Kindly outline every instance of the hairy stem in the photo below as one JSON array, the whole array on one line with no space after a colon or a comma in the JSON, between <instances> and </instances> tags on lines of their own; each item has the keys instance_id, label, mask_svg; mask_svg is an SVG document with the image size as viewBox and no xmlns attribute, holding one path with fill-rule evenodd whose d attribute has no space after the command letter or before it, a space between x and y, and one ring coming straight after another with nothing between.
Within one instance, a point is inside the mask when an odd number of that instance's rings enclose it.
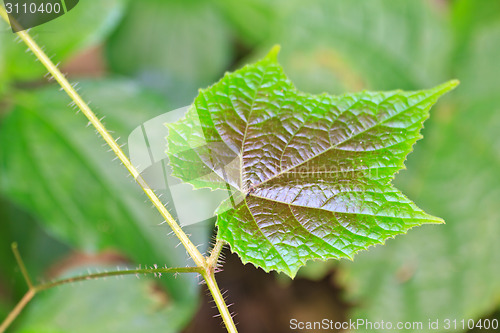
<instances>
[{"instance_id":1,"label":"hairy stem","mask_svg":"<svg viewBox=\"0 0 500 333\"><path fill-rule=\"evenodd\" d=\"M238 333L235 325L231 314L226 304L223 296L217 284L215 279L214 272L209 273L205 272L203 276L207 284L207 286L211 293L213 297L220 314L226 326L227 331L230 333Z\"/></svg>"},{"instance_id":2,"label":"hairy stem","mask_svg":"<svg viewBox=\"0 0 500 333\"><path fill-rule=\"evenodd\" d=\"M17 243L12 243L12 250L14 254L17 263L25 280L27 284L29 289L34 289L33 284L26 269L25 265L18 250L18 246Z\"/></svg>"},{"instance_id":3,"label":"hairy stem","mask_svg":"<svg viewBox=\"0 0 500 333\"><path fill-rule=\"evenodd\" d=\"M158 197L146 182L122 150L120 146L91 109L84 101L65 77L26 31L20 31L15 34L22 40L56 80L62 88L78 107L101 136L133 177L168 224L186 249L203 276L220 312L227 330L232 333L238 332L215 280L213 262L217 262L223 244L220 245L220 249L211 255L210 258L205 258L191 241L168 211ZM36 288L31 288L23 299L24 303L19 303L7 319L13 316L6 325L7 327L36 293ZM16 22L10 22L9 18L3 6L0 5L0 15L8 24L16 25ZM29 279L26 272L27 283L30 284Z\"/></svg>"},{"instance_id":4,"label":"hairy stem","mask_svg":"<svg viewBox=\"0 0 500 333\"><path fill-rule=\"evenodd\" d=\"M204 270L200 267L161 268L154 268L138 269L119 271L112 271L85 275L63 279L35 286L32 285L20 255L17 249L15 242L12 246L16 259L24 277L29 286L29 290L28 291L9 314L0 326L0 333L4 333L6 329L7 329L28 303L38 292L62 285L87 280L103 278L112 276L116 276L146 274L181 273L194 273L203 274Z\"/></svg>"},{"instance_id":5,"label":"hairy stem","mask_svg":"<svg viewBox=\"0 0 500 333\"><path fill-rule=\"evenodd\" d=\"M84 101L53 62L48 57L26 31L20 31L16 34L24 42L60 85L61 87L75 103L116 155L136 181L165 220L169 225L186 249L198 267L204 267L204 259L202 255L180 227L175 220L164 206L158 197L145 181L138 171L125 154L118 143L115 140L96 115ZM4 8L0 6L0 14L9 25L10 22Z\"/></svg>"},{"instance_id":6,"label":"hairy stem","mask_svg":"<svg viewBox=\"0 0 500 333\"><path fill-rule=\"evenodd\" d=\"M28 291L14 308L9 314L5 320L4 320L0 326L0 333L3 333L11 324L17 317L28 303L35 295L36 293L35 289L31 288Z\"/></svg>"},{"instance_id":7,"label":"hairy stem","mask_svg":"<svg viewBox=\"0 0 500 333\"><path fill-rule=\"evenodd\" d=\"M48 289L65 284L73 283L81 281L90 280L113 276L133 275L144 274L152 274L175 273L195 273L202 274L203 269L199 267L181 267L179 268L166 268L144 269L137 269L112 271L99 273L90 274L74 277L64 279L39 285L33 288L37 291L36 292Z\"/></svg>"},{"instance_id":8,"label":"hairy stem","mask_svg":"<svg viewBox=\"0 0 500 333\"><path fill-rule=\"evenodd\" d=\"M225 243L222 239L217 239L216 243L211 251L209 258L207 260L208 266L212 268L214 271L216 267L222 250Z\"/></svg>"}]
</instances>

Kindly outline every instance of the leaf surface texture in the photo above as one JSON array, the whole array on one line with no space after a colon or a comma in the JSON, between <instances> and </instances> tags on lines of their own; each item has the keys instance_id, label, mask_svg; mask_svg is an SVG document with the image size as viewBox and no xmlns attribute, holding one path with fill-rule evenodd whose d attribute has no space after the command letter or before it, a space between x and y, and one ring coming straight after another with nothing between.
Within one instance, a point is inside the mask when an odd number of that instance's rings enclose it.
<instances>
[{"instance_id":1,"label":"leaf surface texture","mask_svg":"<svg viewBox=\"0 0 500 333\"><path fill-rule=\"evenodd\" d=\"M404 167L404 160L420 136L419 132L430 108L442 94L457 86L454 80L429 90L409 92L398 91L380 92L363 92L338 96L309 94L298 91L287 78L277 60L278 49L274 48L263 60L230 74L208 89L202 90L185 117L176 123L169 125L168 152L174 175L198 188L229 189L231 196L217 208L218 237L229 243L233 251L237 252L244 262L250 262L267 270L277 270L293 277L301 266L309 259L350 258L357 252L424 223L442 223L440 219L426 214L390 184L396 172Z\"/></svg>"}]
</instances>

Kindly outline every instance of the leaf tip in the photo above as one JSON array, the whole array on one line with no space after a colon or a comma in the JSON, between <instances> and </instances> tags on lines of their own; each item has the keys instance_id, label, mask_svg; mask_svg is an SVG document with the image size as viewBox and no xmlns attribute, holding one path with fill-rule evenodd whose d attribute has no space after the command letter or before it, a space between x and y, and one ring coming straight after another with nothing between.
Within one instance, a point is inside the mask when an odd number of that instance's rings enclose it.
<instances>
[{"instance_id":1,"label":"leaf tip","mask_svg":"<svg viewBox=\"0 0 500 333\"><path fill-rule=\"evenodd\" d=\"M273 62L277 62L277 58L281 48L282 47L278 44L275 44L267 55L266 58L267 59Z\"/></svg>"},{"instance_id":2,"label":"leaf tip","mask_svg":"<svg viewBox=\"0 0 500 333\"><path fill-rule=\"evenodd\" d=\"M445 220L440 218L437 218L436 220L436 224L446 224Z\"/></svg>"},{"instance_id":3,"label":"leaf tip","mask_svg":"<svg viewBox=\"0 0 500 333\"><path fill-rule=\"evenodd\" d=\"M446 224L446 222L441 218L433 216L429 216L429 219L425 222L423 223L436 224Z\"/></svg>"},{"instance_id":4,"label":"leaf tip","mask_svg":"<svg viewBox=\"0 0 500 333\"><path fill-rule=\"evenodd\" d=\"M460 83L460 81L456 79L455 79L448 81L436 87L436 90L440 92L442 94L444 94L450 91L455 89Z\"/></svg>"},{"instance_id":5,"label":"leaf tip","mask_svg":"<svg viewBox=\"0 0 500 333\"><path fill-rule=\"evenodd\" d=\"M460 83L461 82L457 79L452 79L454 80L451 80L445 83L446 84L448 85L449 90L452 90L456 88Z\"/></svg>"}]
</instances>

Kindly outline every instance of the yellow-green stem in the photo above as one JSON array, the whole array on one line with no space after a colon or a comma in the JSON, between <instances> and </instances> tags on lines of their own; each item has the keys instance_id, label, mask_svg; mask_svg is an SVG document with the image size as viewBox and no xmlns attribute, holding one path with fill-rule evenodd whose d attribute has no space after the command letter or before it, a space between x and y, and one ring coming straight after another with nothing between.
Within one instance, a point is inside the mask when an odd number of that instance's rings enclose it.
<instances>
[{"instance_id":1,"label":"yellow-green stem","mask_svg":"<svg viewBox=\"0 0 500 333\"><path fill-rule=\"evenodd\" d=\"M167 268L135 269L115 271L104 272L85 275L68 278L47 283L38 285L34 288L36 292L42 291L58 286L65 284L73 283L81 281L97 279L106 277L117 276L131 275L146 274L157 274L180 273L195 273L202 274L204 268L198 267L181 267L179 268Z\"/></svg>"},{"instance_id":2,"label":"yellow-green stem","mask_svg":"<svg viewBox=\"0 0 500 333\"><path fill-rule=\"evenodd\" d=\"M206 258L202 255L173 218L158 197L146 182L122 150L118 144L87 104L83 100L70 83L27 32L20 31L15 34L22 40L56 80L62 88L79 108L113 151L134 178L156 208L177 236L197 266L203 269L202 274L207 283L208 288L212 294L228 332L238 332L215 280L213 268L210 264L214 258ZM28 299L23 303L19 303L14 310L19 309L13 315L12 321L19 313L25 305L34 295L36 291L31 288L22 300ZM0 16L10 25L9 18L3 6L0 5Z\"/></svg>"},{"instance_id":3,"label":"yellow-green stem","mask_svg":"<svg viewBox=\"0 0 500 333\"><path fill-rule=\"evenodd\" d=\"M0 333L3 333L11 324L17 317L27 304L34 296L37 292L33 289L29 289L27 293L25 294L21 300L9 314L5 320L4 320L0 326Z\"/></svg>"},{"instance_id":4,"label":"yellow-green stem","mask_svg":"<svg viewBox=\"0 0 500 333\"><path fill-rule=\"evenodd\" d=\"M216 243L211 251L209 258L207 260L208 266L212 268L212 270L215 270L216 266L217 266L220 255L221 252L225 243L223 240L217 239Z\"/></svg>"},{"instance_id":5,"label":"yellow-green stem","mask_svg":"<svg viewBox=\"0 0 500 333\"><path fill-rule=\"evenodd\" d=\"M204 267L204 259L202 255L180 227L164 206L158 197L148 185L135 167L130 161L118 144L98 118L90 108L83 100L65 77L26 31L20 31L16 33L24 42L55 79L88 119L108 145L134 178L146 194L155 207L172 229L193 259L197 266ZM10 24L7 14L1 5L0 14L6 22Z\"/></svg>"},{"instance_id":6,"label":"yellow-green stem","mask_svg":"<svg viewBox=\"0 0 500 333\"><path fill-rule=\"evenodd\" d=\"M16 261L27 284L29 289L33 289L33 284L26 269L25 265L18 250L18 246L17 243L12 243L12 250L14 254Z\"/></svg>"},{"instance_id":7,"label":"yellow-green stem","mask_svg":"<svg viewBox=\"0 0 500 333\"><path fill-rule=\"evenodd\" d=\"M211 293L213 297L219 312L226 326L226 328L229 333L237 333L237 330L231 315L220 290L217 284L215 279L214 272L207 272L205 271L203 275L206 282L207 286Z\"/></svg>"},{"instance_id":8,"label":"yellow-green stem","mask_svg":"<svg viewBox=\"0 0 500 333\"><path fill-rule=\"evenodd\" d=\"M200 267L161 268L154 268L136 269L121 271L113 271L91 274L63 279L35 286L31 284L25 268L23 270L24 264L17 249L17 244L14 243L12 247L18 264L29 287L28 291L9 314L0 326L0 333L4 333L5 331L33 297L39 292L58 286L86 280L90 280L113 276L133 275L144 274L156 274L179 273L192 273L203 274L204 270Z\"/></svg>"}]
</instances>

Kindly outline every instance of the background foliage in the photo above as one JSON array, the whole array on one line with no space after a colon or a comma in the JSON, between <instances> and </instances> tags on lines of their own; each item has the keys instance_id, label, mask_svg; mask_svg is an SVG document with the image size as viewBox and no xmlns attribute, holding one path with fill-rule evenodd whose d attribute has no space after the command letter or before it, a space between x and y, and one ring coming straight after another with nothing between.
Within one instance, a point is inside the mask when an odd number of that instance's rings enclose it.
<instances>
[{"instance_id":1,"label":"background foliage","mask_svg":"<svg viewBox=\"0 0 500 333\"><path fill-rule=\"evenodd\" d=\"M500 140L497 134L500 123L500 67L497 60L500 49L500 2L493 0L404 0L311 1L215 0L147 0L139 1L109 0L84 2L64 16L31 31L80 86L82 91L115 134L125 139L136 126L171 109L190 104L200 89L219 79L226 70L232 70L265 54L274 43L282 44L280 60L288 76L302 91L339 93L363 90L416 89L429 88L454 77L462 84L434 108L424 130L424 140L420 141L406 163L408 170L397 175L395 184L425 211L444 219L448 224L422 227L356 256L354 260L310 265L298 273L304 279L323 280L333 269L334 283L349 306L339 309L345 318L363 318L373 321L417 321L497 317L500 301L500 214L497 207L500 200ZM186 265L185 255L167 229L157 226L160 220L124 172L80 116L66 106L70 101L43 78L44 70L3 25L0 35L0 313L2 319L26 289L10 253L10 243L17 240L32 277L51 278L88 266ZM179 331L191 321L200 300L193 278L164 278L120 281L108 288L96 281L64 291L57 289L36 297L12 331L95 331L110 332L134 327L123 322L139 322L162 331ZM282 328L260 326L259 331L288 332L288 319L301 315L302 320L319 320L313 314L285 313ZM203 224L190 227L199 245L209 243L210 225ZM105 316L81 312L106 299ZM231 298L244 324L247 309ZM255 328L242 325L241 332L256 332ZM93 318L76 322L66 318ZM90 70L80 67L90 62ZM267 279L283 279L270 274Z\"/></svg>"}]
</instances>

